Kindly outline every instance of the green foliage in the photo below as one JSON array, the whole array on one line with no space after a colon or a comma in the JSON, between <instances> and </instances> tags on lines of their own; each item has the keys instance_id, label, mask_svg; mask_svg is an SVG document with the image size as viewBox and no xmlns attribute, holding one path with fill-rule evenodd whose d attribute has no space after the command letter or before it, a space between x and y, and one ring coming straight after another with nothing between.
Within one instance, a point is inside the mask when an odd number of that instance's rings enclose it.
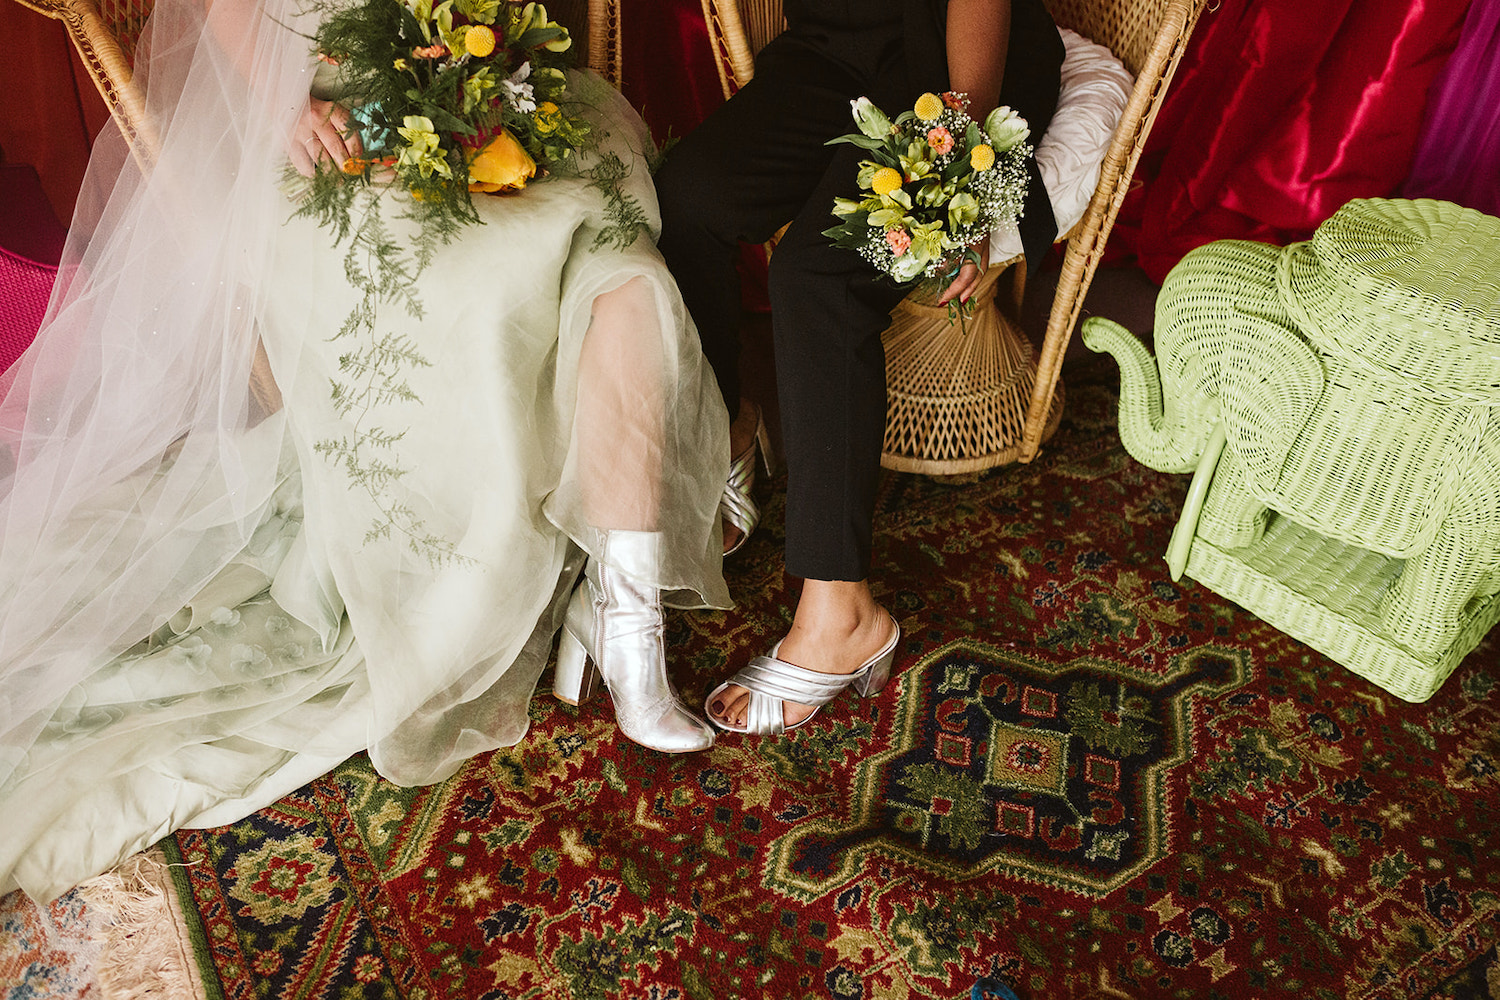
<instances>
[{"instance_id":1,"label":"green foliage","mask_svg":"<svg viewBox=\"0 0 1500 1000\"><path fill-rule=\"evenodd\" d=\"M377 331L383 309L397 308L414 317L423 315L416 284L438 244L452 236L443 220L420 230L412 245L403 246L395 240L381 214L381 198L375 190L359 190L350 184L351 197L343 201L344 212L328 216L325 209L305 200L295 214L314 216L349 246L343 262L347 281L361 295L333 339L351 339L354 345L338 359L338 376L330 380L330 396L336 413L350 425L350 432L316 441L313 448L343 471L353 487L365 493L377 512L365 534L366 543L400 536L412 551L437 565L460 560L452 542L427 530L423 519L411 506L398 499L395 488L408 471L397 458L396 447L406 433L370 422L375 410L395 404L420 404L420 400L403 373L431 365L408 338Z\"/></svg>"},{"instance_id":2,"label":"green foliage","mask_svg":"<svg viewBox=\"0 0 1500 1000\"><path fill-rule=\"evenodd\" d=\"M580 173L605 200L605 215L608 225L596 234L591 249L596 250L607 247L623 250L633 243L643 233L649 235L649 222L646 213L637 200L621 191L620 182L630 173L630 167L613 152L600 154L595 163Z\"/></svg>"}]
</instances>

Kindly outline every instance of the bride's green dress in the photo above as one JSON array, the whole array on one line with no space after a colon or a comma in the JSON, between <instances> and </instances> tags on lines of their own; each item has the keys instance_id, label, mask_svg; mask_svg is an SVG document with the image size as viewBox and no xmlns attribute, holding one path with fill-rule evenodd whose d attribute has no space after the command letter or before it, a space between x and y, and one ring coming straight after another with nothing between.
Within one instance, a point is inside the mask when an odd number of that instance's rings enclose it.
<instances>
[{"instance_id":1,"label":"bride's green dress","mask_svg":"<svg viewBox=\"0 0 1500 1000\"><path fill-rule=\"evenodd\" d=\"M162 160L95 230L95 240L142 239L141 218L160 226L214 227L178 247L157 233L154 253L178 260L159 288L135 276L124 244L88 258L96 269L122 258L120 287L101 299L102 271L78 274L69 293L87 318L60 307L41 337L34 366L13 377L1 418L12 452L0 581L8 605L0 648L0 892L18 887L46 899L180 827L224 824L273 801L362 749L385 776L408 785L442 780L468 757L524 738L528 701L548 658L569 588L603 528L662 531L661 587L673 604L726 606L716 511L728 451L724 414L690 323L647 231L625 248L596 238L613 224L605 195L585 178L560 173L508 197L475 196L483 222L440 249L418 281L421 315L386 309L378 329L408 339L423 358L398 367L416 402L390 393L371 408L341 413L331 389L351 340L334 337L356 300L342 249L310 219L294 219L287 198L229 185L222 210L202 190L180 208L159 200L174 141L169 131ZM613 153L631 168L620 189L655 225L655 202L644 155L650 140L635 113L596 77L574 78L604 140L592 157ZM38 403L63 363L46 355L49 333L72 322L93 332L71 338L106 360L96 381L64 390L88 398L69 443L40 434ZM373 426L400 438L371 457L406 469L372 492L359 486L328 444ZM282 399L279 409L242 390L254 341L262 343ZM75 455L92 433L107 441L111 423L145 426L113 460ZM177 307L192 325L152 364L154 318ZM62 467L86 484L74 493L30 489ZM158 419L185 395L209 397L180 421ZM594 314L605 292L625 309L606 324ZM119 353L117 377L144 380L115 394L108 360ZM269 71L281 86L297 55ZM398 206L386 204L385 218L401 236Z\"/></svg>"}]
</instances>

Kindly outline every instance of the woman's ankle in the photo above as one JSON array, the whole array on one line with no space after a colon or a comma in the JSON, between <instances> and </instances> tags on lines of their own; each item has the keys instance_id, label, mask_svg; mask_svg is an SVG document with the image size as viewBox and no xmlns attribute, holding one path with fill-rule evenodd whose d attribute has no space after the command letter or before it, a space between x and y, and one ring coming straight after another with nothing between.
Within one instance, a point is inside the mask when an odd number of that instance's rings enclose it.
<instances>
[{"instance_id":1,"label":"woman's ankle","mask_svg":"<svg viewBox=\"0 0 1500 1000\"><path fill-rule=\"evenodd\" d=\"M785 659L811 669L834 673L854 671L889 639L890 615L874 599L865 581L821 581L807 580L804 586L792 627L783 643Z\"/></svg>"},{"instance_id":2,"label":"woman's ankle","mask_svg":"<svg viewBox=\"0 0 1500 1000\"><path fill-rule=\"evenodd\" d=\"M732 458L742 454L754 443L760 420L760 409L754 402L742 397L739 401L738 410L730 425L730 449Z\"/></svg>"}]
</instances>

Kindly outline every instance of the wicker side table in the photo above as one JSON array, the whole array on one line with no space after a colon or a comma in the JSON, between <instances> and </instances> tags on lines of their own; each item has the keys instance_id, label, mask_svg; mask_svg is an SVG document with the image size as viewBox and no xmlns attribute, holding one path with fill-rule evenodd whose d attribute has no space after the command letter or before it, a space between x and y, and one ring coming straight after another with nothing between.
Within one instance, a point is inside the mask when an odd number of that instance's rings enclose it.
<instances>
[{"instance_id":1,"label":"wicker side table","mask_svg":"<svg viewBox=\"0 0 1500 1000\"><path fill-rule=\"evenodd\" d=\"M1427 700L1500 619L1500 219L1437 201L1372 200L1350 202L1321 226L1311 241L1283 248L1242 241L1220 241L1194 250L1170 273L1157 302L1155 358L1118 324L1091 318L1083 329L1087 345L1113 354L1122 366L1121 437L1134 458L1163 471L1193 472L1193 481L1166 557L1173 577L1189 575L1393 694L1411 701Z\"/></svg>"}]
</instances>

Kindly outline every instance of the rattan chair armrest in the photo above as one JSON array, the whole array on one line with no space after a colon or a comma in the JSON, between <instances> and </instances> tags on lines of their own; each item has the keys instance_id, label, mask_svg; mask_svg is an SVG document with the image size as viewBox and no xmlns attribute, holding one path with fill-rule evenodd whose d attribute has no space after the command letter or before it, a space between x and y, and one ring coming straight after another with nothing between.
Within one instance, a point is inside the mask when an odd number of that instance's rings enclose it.
<instances>
[{"instance_id":1,"label":"rattan chair armrest","mask_svg":"<svg viewBox=\"0 0 1500 1000\"><path fill-rule=\"evenodd\" d=\"M1206 0L1167 0L1159 27L1103 163L1099 181L1077 235L1069 239L1041 351L1021 449L1021 461L1030 462L1038 450L1059 377L1061 365L1093 277L1164 96Z\"/></svg>"}]
</instances>

